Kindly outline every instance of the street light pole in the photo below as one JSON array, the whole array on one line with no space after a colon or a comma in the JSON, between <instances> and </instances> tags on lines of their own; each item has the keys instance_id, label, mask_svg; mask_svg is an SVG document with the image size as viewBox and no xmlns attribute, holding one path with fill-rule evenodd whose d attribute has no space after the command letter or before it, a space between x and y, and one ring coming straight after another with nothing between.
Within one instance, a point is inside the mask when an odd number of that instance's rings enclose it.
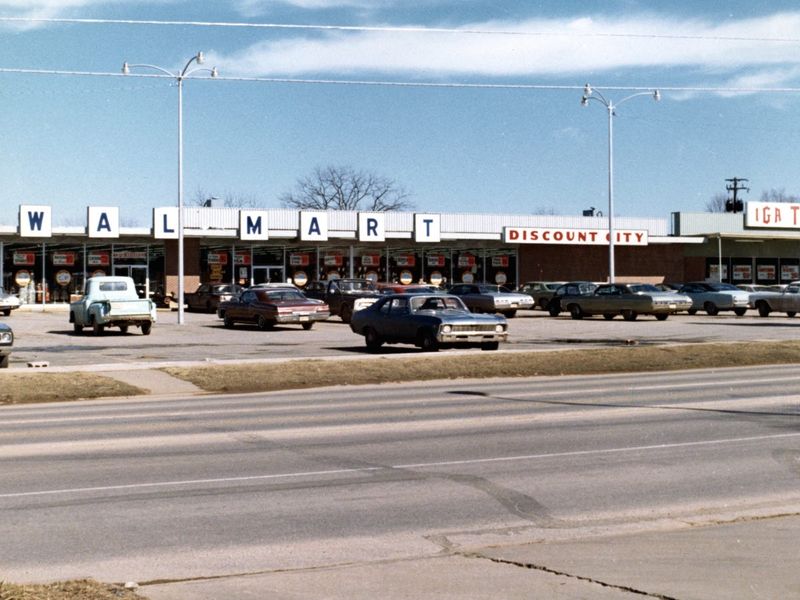
<instances>
[{"instance_id":1,"label":"street light pole","mask_svg":"<svg viewBox=\"0 0 800 600\"><path fill-rule=\"evenodd\" d=\"M122 69L122 74L129 75L131 68L146 68L158 71L176 80L178 91L178 325L184 325L184 301L185 297L184 280L184 208L183 185L183 80L198 71L209 71L211 78L216 78L218 74L216 67L210 69L198 67L190 70L191 63L204 64L204 54L200 52L188 60L182 70L174 73L159 66L148 64L131 64L124 62Z\"/></svg>"},{"instance_id":2,"label":"street light pole","mask_svg":"<svg viewBox=\"0 0 800 600\"><path fill-rule=\"evenodd\" d=\"M587 83L584 87L584 93L581 100L581 106L588 106L590 99L599 102L606 108L608 116L608 213L609 259L609 283L615 283L615 240L614 217L614 188L613 165L613 118L615 114L615 108L621 104L635 97L649 95L656 101L660 101L660 93L657 89L652 91L635 93L624 98L615 104L609 99L605 98L600 92Z\"/></svg>"}]
</instances>

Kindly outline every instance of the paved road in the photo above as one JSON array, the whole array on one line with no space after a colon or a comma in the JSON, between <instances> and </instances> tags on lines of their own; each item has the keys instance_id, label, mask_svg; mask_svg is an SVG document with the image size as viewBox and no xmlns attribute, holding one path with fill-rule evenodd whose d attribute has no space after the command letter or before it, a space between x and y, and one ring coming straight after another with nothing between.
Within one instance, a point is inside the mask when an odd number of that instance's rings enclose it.
<instances>
[{"instance_id":1,"label":"paved road","mask_svg":"<svg viewBox=\"0 0 800 600\"><path fill-rule=\"evenodd\" d=\"M788 598L800 591L800 556L795 545L800 526L800 411L796 394L800 378L794 366L674 373L557 378L372 387L154 401L133 400L0 408L0 574L14 581L39 580L90 575L110 581L174 581L142 589L150 598L320 598L405 598L409 597L604 598Z\"/></svg>"},{"instance_id":2,"label":"paved road","mask_svg":"<svg viewBox=\"0 0 800 600\"><path fill-rule=\"evenodd\" d=\"M150 336L142 336L136 329L125 335L113 330L97 338L87 332L79 336L73 333L65 311L50 312L17 311L3 320L14 328L16 341L11 360L11 368L24 368L29 362L46 362L53 366L147 363L156 364L175 361L238 360L331 356L366 356L363 340L337 318L318 324L309 332L294 326L280 327L266 333L254 327L238 326L232 330L225 329L216 315L186 312L186 325L177 326L177 312L159 312L159 321ZM800 318L747 316L741 317L725 314L713 317L702 315L676 315L663 322L643 317L634 322L596 318L575 321L566 316L553 319L540 311L523 311L510 322L510 342L502 347L511 350L547 350L563 348L616 346L634 341L641 344L697 343L707 341L738 341L795 339L800 331ZM385 354L392 355L420 352L411 346L392 346L385 349Z\"/></svg>"}]
</instances>

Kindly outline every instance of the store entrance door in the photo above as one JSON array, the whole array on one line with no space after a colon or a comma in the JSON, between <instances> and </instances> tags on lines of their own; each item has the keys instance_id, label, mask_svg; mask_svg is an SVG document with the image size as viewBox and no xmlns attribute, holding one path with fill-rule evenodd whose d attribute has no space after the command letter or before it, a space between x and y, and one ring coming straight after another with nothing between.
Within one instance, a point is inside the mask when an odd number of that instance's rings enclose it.
<instances>
[{"instance_id":1,"label":"store entrance door","mask_svg":"<svg viewBox=\"0 0 800 600\"><path fill-rule=\"evenodd\" d=\"M137 293L141 298L145 298L149 297L149 274L147 265L115 265L113 270L114 276L127 276L133 278L136 287Z\"/></svg>"},{"instance_id":2,"label":"store entrance door","mask_svg":"<svg viewBox=\"0 0 800 600\"><path fill-rule=\"evenodd\" d=\"M253 284L266 283L280 283L285 281L284 276L284 270L283 266L260 266L252 268Z\"/></svg>"}]
</instances>

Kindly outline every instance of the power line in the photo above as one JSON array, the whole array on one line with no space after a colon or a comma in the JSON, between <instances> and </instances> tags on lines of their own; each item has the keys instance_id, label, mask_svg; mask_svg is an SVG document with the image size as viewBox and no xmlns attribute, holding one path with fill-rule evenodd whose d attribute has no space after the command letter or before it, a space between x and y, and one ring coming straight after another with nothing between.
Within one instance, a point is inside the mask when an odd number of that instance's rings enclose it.
<instances>
[{"instance_id":1,"label":"power line","mask_svg":"<svg viewBox=\"0 0 800 600\"><path fill-rule=\"evenodd\" d=\"M584 84L567 85L510 83L506 84L452 82L415 82L368 80L313 79L293 78L220 76L214 77L186 77L195 80L276 83L322 85L382 86L391 87L489 89L507 89L561 91L584 91ZM602 85L602 90L629 92L658 90L662 92L729 93L800 93L800 87L764 87L660 86L656 85L624 86ZM0 67L0 74L15 74L102 77L161 79L174 79L174 76L156 73L132 73L126 74L111 72L16 68Z\"/></svg>"},{"instance_id":2,"label":"power line","mask_svg":"<svg viewBox=\"0 0 800 600\"><path fill-rule=\"evenodd\" d=\"M665 39L682 40L787 43L795 44L800 43L800 38L764 37L710 35L589 32L565 31L534 31L487 29L453 28L406 26L377 26L263 23L154 20L112 19L20 17L19 17L0 17L0 22L17 23L43 23L105 25L142 25L222 28L238 28L337 31L412 33L435 33L545 37L569 37L643 39Z\"/></svg>"}]
</instances>

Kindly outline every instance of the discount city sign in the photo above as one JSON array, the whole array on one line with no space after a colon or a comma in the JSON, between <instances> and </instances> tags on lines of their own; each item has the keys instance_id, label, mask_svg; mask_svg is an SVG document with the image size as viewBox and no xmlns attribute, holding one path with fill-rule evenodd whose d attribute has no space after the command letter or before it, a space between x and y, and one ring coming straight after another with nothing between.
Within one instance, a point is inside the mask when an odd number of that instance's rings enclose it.
<instances>
[{"instance_id":1,"label":"discount city sign","mask_svg":"<svg viewBox=\"0 0 800 600\"><path fill-rule=\"evenodd\" d=\"M527 227L505 227L503 238L504 243L531 244L593 245L608 245L610 239L608 229L583 229L561 228ZM614 231L614 244L619 245L644 246L648 245L648 230L633 230L621 229Z\"/></svg>"}]
</instances>

